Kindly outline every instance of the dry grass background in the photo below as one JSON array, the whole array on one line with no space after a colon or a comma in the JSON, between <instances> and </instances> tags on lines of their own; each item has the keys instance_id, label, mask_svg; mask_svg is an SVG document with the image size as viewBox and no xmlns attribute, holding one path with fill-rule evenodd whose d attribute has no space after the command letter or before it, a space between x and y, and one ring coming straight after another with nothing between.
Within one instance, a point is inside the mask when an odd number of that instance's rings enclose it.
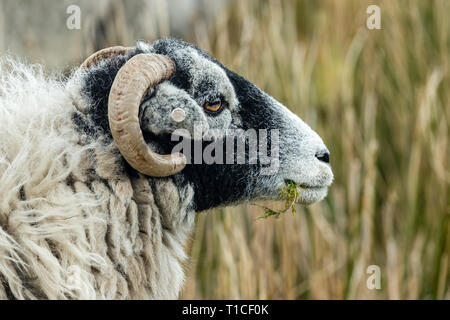
<instances>
[{"instance_id":1,"label":"dry grass background","mask_svg":"<svg viewBox=\"0 0 450 320\"><path fill-rule=\"evenodd\" d=\"M249 1L229 0L219 12L208 15L201 11L190 16L185 39L197 44L232 69L245 76L293 110L320 134L330 150L335 181L326 200L306 208L299 208L295 217L286 214L278 219L256 220L262 213L259 207L248 205L211 211L199 215L194 239L188 247L192 258L186 266L188 277L182 298L203 299L450 299L450 160L450 19L450 1L369 1L353 0L287 1L273 0ZM97 39L94 44L83 40L77 50L59 54L76 54L100 46L133 43L136 38L152 39L172 35L168 5L161 1L140 1L159 7L157 19L148 19L145 9L141 9L140 27L136 27L134 20L123 13L130 2L111 0L107 8L116 14L101 15L102 33L89 29L83 39ZM366 7L374 2L381 7L382 30L366 30ZM366 286L368 265L378 265L381 269L381 290L369 290ZM1 39L8 38L3 31Z\"/></svg>"},{"instance_id":2,"label":"dry grass background","mask_svg":"<svg viewBox=\"0 0 450 320\"><path fill-rule=\"evenodd\" d=\"M206 33L203 29L197 30L195 41L227 65L243 74L293 110L320 133L332 153L332 166L336 177L327 200L299 211L296 217L288 216L265 221L254 219L263 213L258 207L250 206L220 210L199 216L196 237L192 247L193 259L184 298L201 298L337 299L346 298L450 298L449 275L450 233L449 172L450 66L450 1L392 1L378 2L382 11L382 30L369 31L365 26L367 6L374 1L234 1L227 12L218 18L214 27ZM366 267L373 264L381 266L382 290L368 290L366 286Z\"/></svg>"}]
</instances>

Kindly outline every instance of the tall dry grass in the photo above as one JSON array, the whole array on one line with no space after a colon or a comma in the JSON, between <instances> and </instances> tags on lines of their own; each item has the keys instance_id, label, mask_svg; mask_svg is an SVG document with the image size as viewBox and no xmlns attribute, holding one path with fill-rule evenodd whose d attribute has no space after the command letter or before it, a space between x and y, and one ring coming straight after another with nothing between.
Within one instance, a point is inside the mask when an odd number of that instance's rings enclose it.
<instances>
[{"instance_id":1,"label":"tall dry grass","mask_svg":"<svg viewBox=\"0 0 450 320\"><path fill-rule=\"evenodd\" d=\"M366 7L374 1L231 1L228 10L218 17L212 29L197 25L194 41L225 64L248 78L289 107L319 132L330 149L335 181L326 200L321 203L299 210L295 217L286 215L278 219L256 220L262 213L260 208L250 205L199 214L195 238L190 249L192 258L187 267L189 276L182 298L279 299L379 299L450 299L449 272L450 236L450 187L449 135L450 105L450 19L450 1L378 1L382 14L382 30L366 29ZM381 290L369 290L366 285L368 265L378 265L381 270Z\"/></svg>"}]
</instances>

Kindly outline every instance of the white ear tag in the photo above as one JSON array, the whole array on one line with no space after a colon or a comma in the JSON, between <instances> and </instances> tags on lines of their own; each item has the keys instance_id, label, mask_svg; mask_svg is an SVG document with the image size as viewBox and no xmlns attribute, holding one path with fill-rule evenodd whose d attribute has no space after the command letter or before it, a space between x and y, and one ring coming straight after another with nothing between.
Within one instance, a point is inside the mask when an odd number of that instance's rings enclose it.
<instances>
[{"instance_id":1,"label":"white ear tag","mask_svg":"<svg viewBox=\"0 0 450 320\"><path fill-rule=\"evenodd\" d=\"M183 109L179 108L175 108L171 113L171 116L172 120L178 123L184 121L185 117L185 111Z\"/></svg>"}]
</instances>

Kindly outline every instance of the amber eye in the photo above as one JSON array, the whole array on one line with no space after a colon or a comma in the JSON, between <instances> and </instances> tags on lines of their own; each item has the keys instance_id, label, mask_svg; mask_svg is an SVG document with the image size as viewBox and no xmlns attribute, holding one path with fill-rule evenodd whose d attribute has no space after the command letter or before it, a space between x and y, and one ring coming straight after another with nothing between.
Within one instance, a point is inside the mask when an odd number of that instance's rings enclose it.
<instances>
[{"instance_id":1,"label":"amber eye","mask_svg":"<svg viewBox=\"0 0 450 320\"><path fill-rule=\"evenodd\" d=\"M214 113L220 111L222 106L222 100L219 98L218 98L211 101L207 101L204 106L205 110L209 111Z\"/></svg>"}]
</instances>

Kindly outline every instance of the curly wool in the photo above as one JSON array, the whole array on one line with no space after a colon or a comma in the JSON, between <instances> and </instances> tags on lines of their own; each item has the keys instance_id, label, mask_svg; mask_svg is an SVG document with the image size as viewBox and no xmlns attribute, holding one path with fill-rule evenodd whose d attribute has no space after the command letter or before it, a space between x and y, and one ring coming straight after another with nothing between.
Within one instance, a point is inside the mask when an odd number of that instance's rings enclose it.
<instances>
[{"instance_id":1,"label":"curly wool","mask_svg":"<svg viewBox=\"0 0 450 320\"><path fill-rule=\"evenodd\" d=\"M38 66L31 67L5 57L0 64L0 198L0 299L12 298L23 299L77 299L176 298L183 282L182 262L186 259L183 246L194 225L194 212L188 208L193 196L192 187L178 188L168 179L153 179L139 175L134 177L124 174L121 157L115 147L100 141L91 141L73 125L73 115L88 121L77 107L82 100L77 91L77 78L68 79L72 86L68 86L60 79L46 77Z\"/></svg>"}]
</instances>

